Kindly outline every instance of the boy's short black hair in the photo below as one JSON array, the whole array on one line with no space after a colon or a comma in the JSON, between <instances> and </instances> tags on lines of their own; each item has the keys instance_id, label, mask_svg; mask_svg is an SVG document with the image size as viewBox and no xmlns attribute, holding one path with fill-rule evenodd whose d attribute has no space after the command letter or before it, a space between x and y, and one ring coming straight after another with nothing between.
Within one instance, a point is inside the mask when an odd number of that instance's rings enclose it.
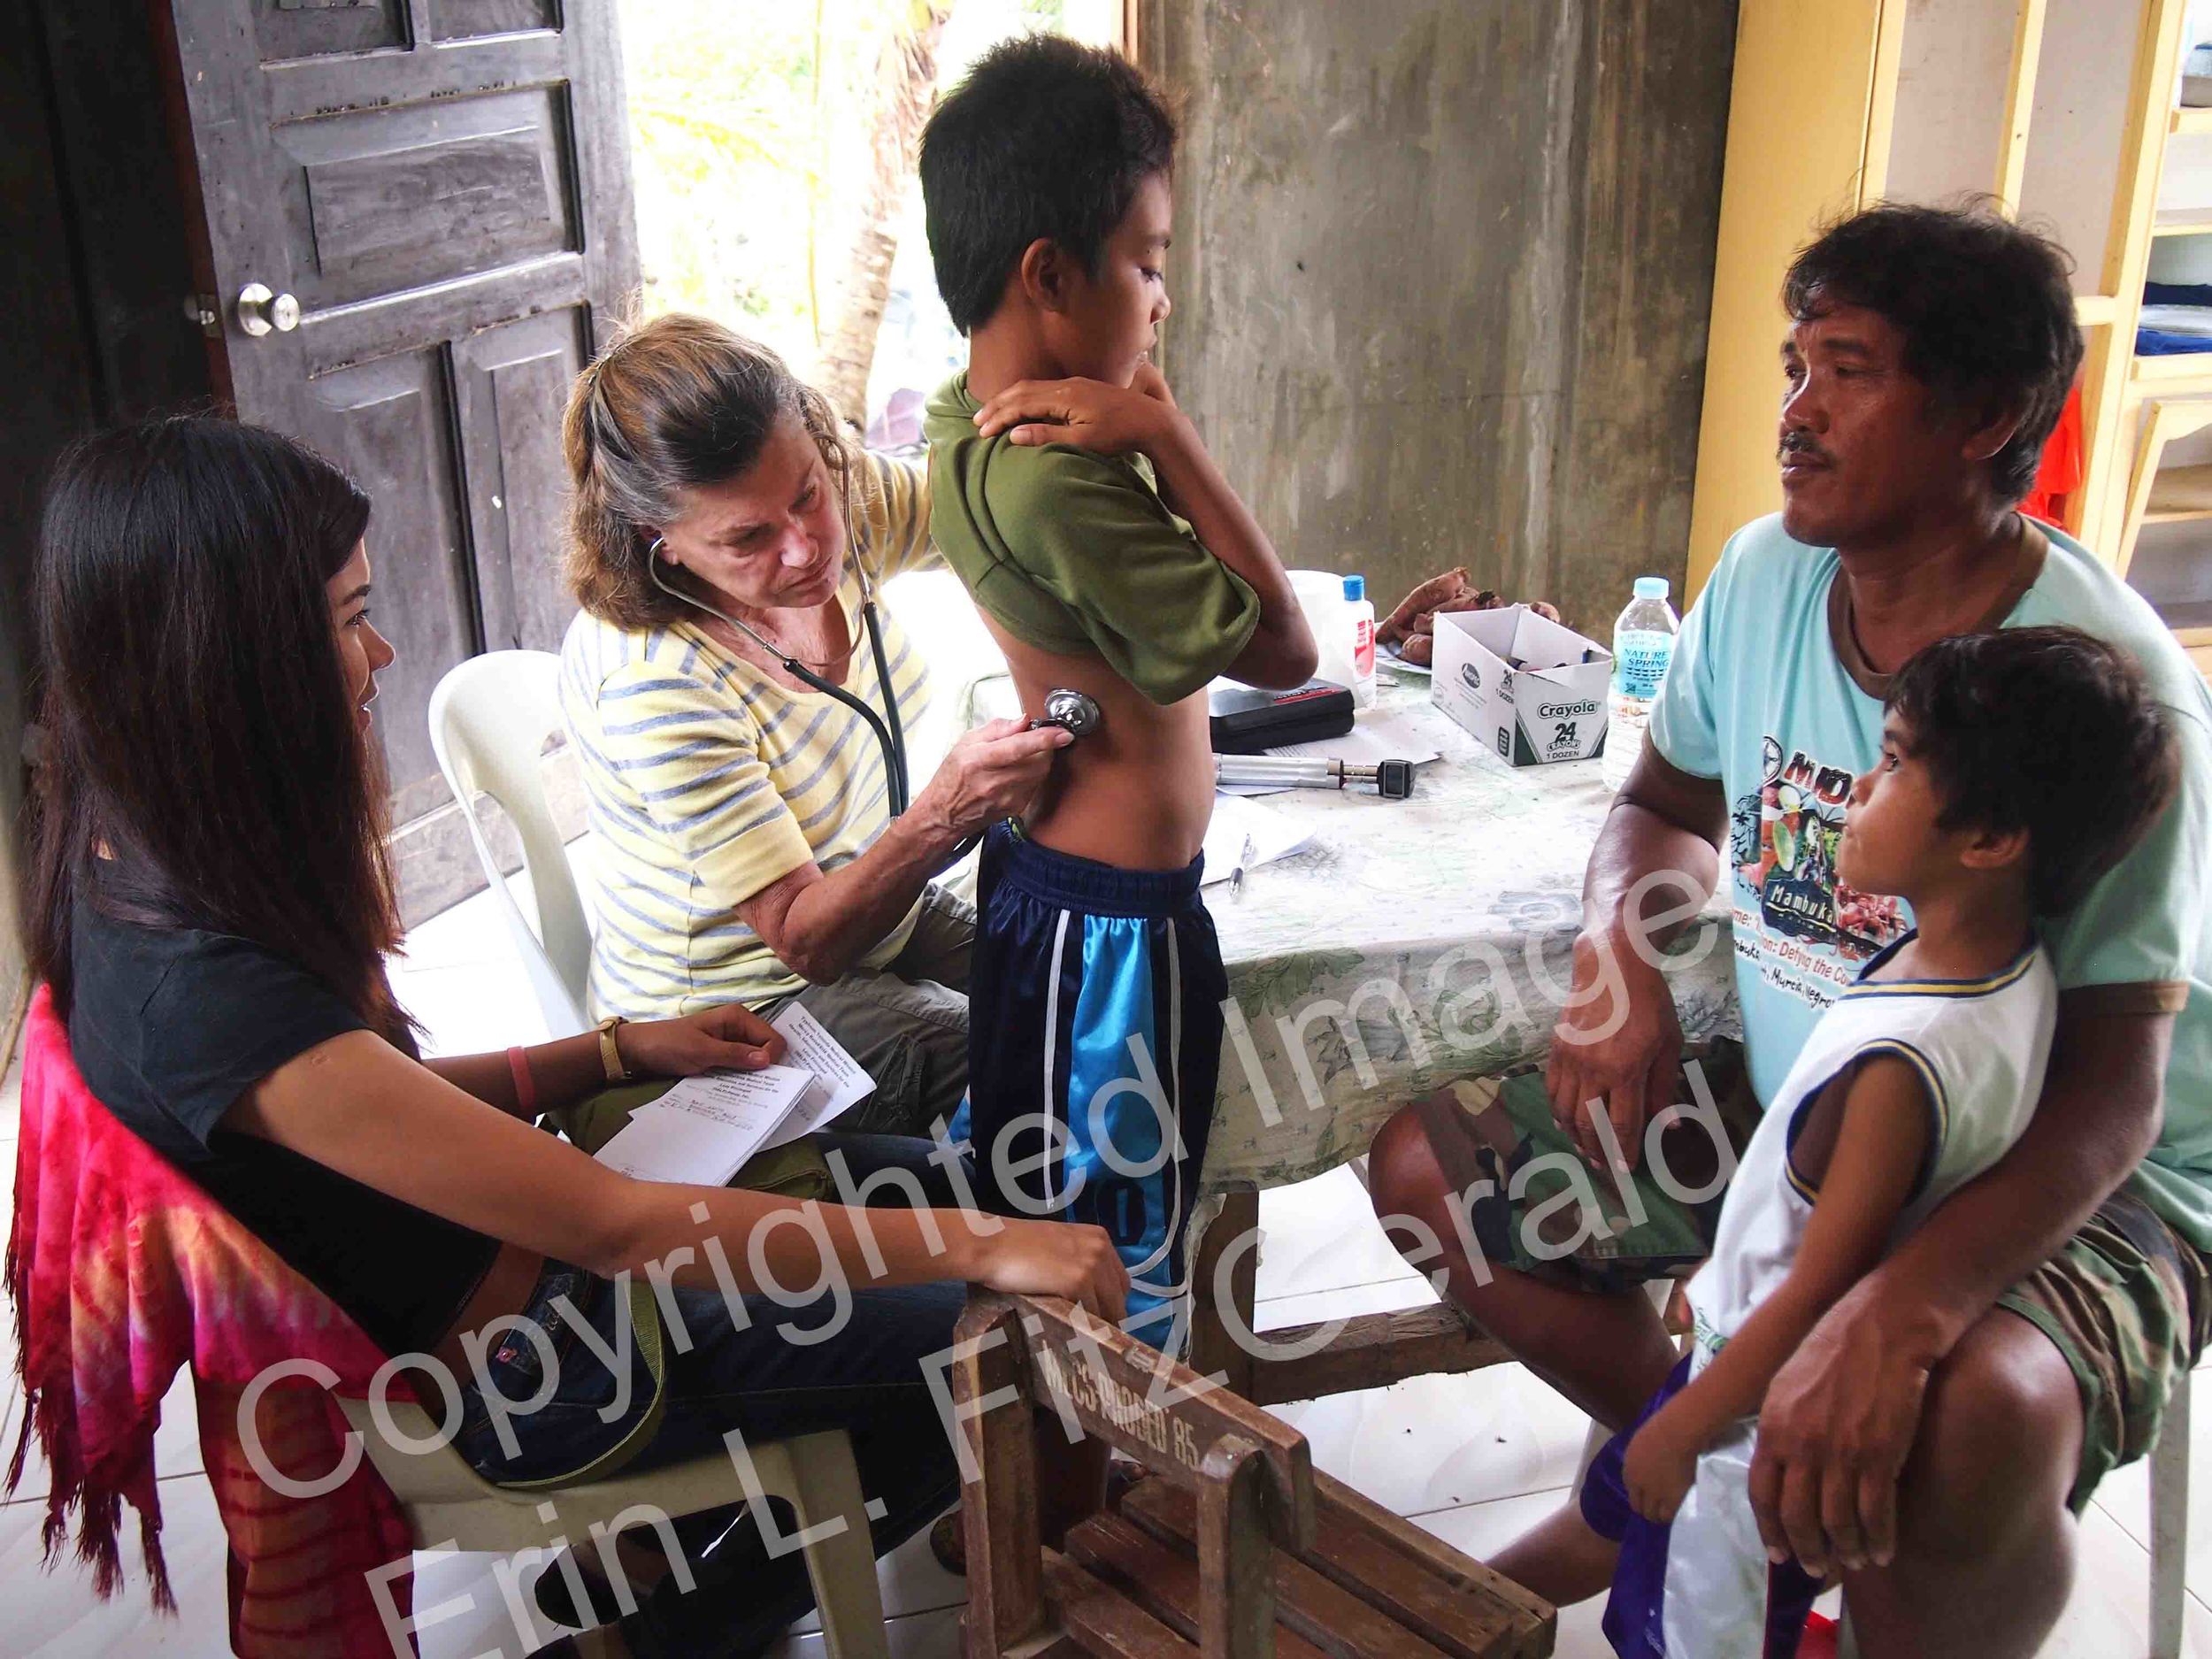
<instances>
[{"instance_id":1,"label":"boy's short black hair","mask_svg":"<svg viewBox=\"0 0 2212 1659\"><path fill-rule=\"evenodd\" d=\"M2062 914L2134 846L2171 799L2179 780L2179 756L2166 715L2132 660L2110 645L2073 627L2039 626L1945 638L1918 652L1893 679L1886 703L1909 726L1912 755L1929 768L1943 802L1939 826L2028 833L2031 902L2037 915Z\"/></svg>"},{"instance_id":2,"label":"boy's short black hair","mask_svg":"<svg viewBox=\"0 0 2212 1659\"><path fill-rule=\"evenodd\" d=\"M988 319L1030 242L1049 238L1095 275L1102 246L1123 219L1144 179L1171 169L1176 135L1174 119L1139 71L1119 55L1053 35L1035 35L1007 42L985 54L963 83L940 104L924 129L919 158L927 234L938 285L952 322L964 336Z\"/></svg>"},{"instance_id":3,"label":"boy's short black hair","mask_svg":"<svg viewBox=\"0 0 2212 1659\"><path fill-rule=\"evenodd\" d=\"M1793 319L1805 321L1838 304L1862 306L1883 315L1905 334L1904 367L1951 409L2019 414L2019 428L1991 463L1993 486L2006 505L2020 500L2032 486L2044 445L2059 419L2084 354L2067 257L2056 244L1983 207L1950 208L1885 204L1839 221L1796 257L1785 280L1783 303Z\"/></svg>"}]
</instances>

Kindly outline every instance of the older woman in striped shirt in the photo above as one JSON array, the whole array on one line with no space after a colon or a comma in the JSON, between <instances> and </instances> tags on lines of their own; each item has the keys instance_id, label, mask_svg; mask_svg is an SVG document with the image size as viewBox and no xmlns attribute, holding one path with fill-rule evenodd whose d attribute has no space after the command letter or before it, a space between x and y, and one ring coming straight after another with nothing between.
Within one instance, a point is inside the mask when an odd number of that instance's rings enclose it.
<instances>
[{"instance_id":1,"label":"older woman in striped shirt","mask_svg":"<svg viewBox=\"0 0 2212 1659\"><path fill-rule=\"evenodd\" d=\"M877 1079L878 1091L840 1122L841 1128L914 1134L950 1116L966 1086L967 970L973 911L932 881L970 834L1029 805L1067 734L1004 720L966 735L897 817L886 749L863 715L785 668L792 658L885 717L888 699L911 728L929 698L926 665L894 616L879 609L881 656L870 649L861 614L864 587L932 562L926 472L849 447L826 403L769 351L702 319L667 315L623 335L578 379L565 416L565 443L573 488L569 576L582 608L563 646L562 697L587 780L601 887L590 989L595 1015L659 1018L735 1001L768 1014L795 995Z\"/></svg>"}]
</instances>

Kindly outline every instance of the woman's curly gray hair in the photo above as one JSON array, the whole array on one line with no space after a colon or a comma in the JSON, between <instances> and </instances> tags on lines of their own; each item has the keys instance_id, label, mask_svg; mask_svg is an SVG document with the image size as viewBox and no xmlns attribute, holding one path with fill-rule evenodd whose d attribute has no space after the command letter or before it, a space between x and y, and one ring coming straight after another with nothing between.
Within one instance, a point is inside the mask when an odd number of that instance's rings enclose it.
<instances>
[{"instance_id":1,"label":"woman's curly gray hair","mask_svg":"<svg viewBox=\"0 0 2212 1659\"><path fill-rule=\"evenodd\" d=\"M774 351L697 315L669 314L626 329L580 374L572 390L564 420L564 449L572 486L565 557L568 583L584 611L617 626L641 631L671 624L687 610L653 581L649 566L651 545L664 526L683 514L685 491L737 480L757 461L780 418L795 414L815 442L844 501L864 473L827 400L799 380Z\"/></svg>"}]
</instances>

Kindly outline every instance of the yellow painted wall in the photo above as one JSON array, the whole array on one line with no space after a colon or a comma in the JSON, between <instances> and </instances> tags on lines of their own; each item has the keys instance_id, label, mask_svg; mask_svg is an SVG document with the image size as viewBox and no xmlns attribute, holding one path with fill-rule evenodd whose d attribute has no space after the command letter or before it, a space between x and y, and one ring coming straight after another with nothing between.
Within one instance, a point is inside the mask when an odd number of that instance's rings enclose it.
<instances>
[{"instance_id":1,"label":"yellow painted wall","mask_svg":"<svg viewBox=\"0 0 2212 1659\"><path fill-rule=\"evenodd\" d=\"M1786 321L1778 296L1789 261L1824 224L1878 196L1888 153L1896 76L1877 71L1893 59L1902 34L1902 0L1742 0L1740 13L1688 560L1687 597L1701 590L1730 534L1781 505L1774 449L1782 381L1778 352Z\"/></svg>"}]
</instances>

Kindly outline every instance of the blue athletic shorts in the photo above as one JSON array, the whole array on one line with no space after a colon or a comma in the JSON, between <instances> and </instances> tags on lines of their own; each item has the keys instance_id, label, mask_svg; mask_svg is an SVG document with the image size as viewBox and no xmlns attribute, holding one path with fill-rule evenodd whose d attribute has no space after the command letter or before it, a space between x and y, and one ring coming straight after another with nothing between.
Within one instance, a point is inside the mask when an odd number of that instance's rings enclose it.
<instances>
[{"instance_id":1,"label":"blue athletic shorts","mask_svg":"<svg viewBox=\"0 0 2212 1659\"><path fill-rule=\"evenodd\" d=\"M969 1096L951 1126L952 1139L969 1142L982 1200L1005 1215L1060 1217L1104 1227L1133 1278L1126 1328L1145 1342L1174 1348L1187 1286L1186 1231L1215 1102L1227 988L1215 928L1199 895L1202 857L1177 872L1133 872L1058 853L1030 841L1010 821L987 834L979 871L977 932L971 972Z\"/></svg>"}]
</instances>

